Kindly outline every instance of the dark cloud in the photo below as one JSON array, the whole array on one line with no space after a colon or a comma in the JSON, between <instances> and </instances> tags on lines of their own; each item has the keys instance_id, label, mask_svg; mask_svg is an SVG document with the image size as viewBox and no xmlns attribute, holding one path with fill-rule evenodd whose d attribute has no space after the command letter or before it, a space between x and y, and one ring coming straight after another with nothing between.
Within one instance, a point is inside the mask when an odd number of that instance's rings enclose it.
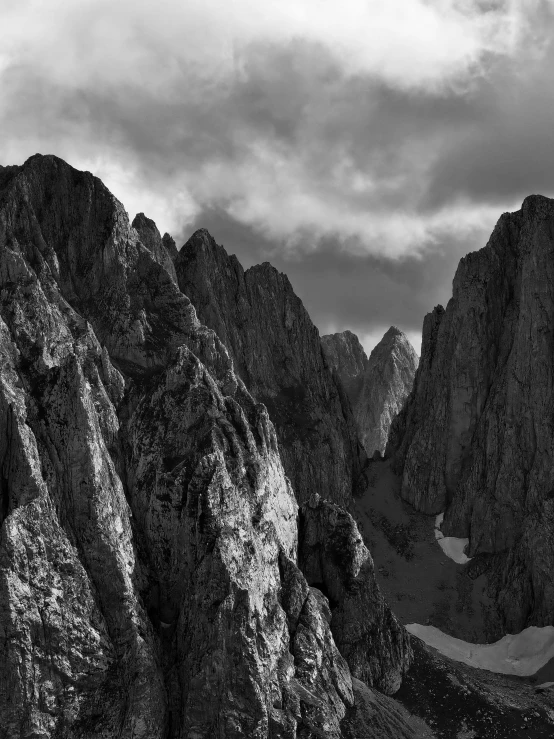
<instances>
[{"instance_id":1,"label":"dark cloud","mask_svg":"<svg viewBox=\"0 0 554 739\"><path fill-rule=\"evenodd\" d=\"M452 239L435 250L433 256L425 259L410 258L399 261L392 261L371 255L356 255L343 251L338 243L328 240L321 243L311 252L306 249L301 256L289 254L278 244L229 217L224 211L211 209L199 214L196 220L180 237L178 243L184 243L196 228L207 228L217 241L231 254L235 254L244 268L267 261L286 274L322 334L348 328L362 337L370 335L365 343L368 350L393 323L412 335L421 332L423 317L438 304L445 305L451 296L451 284L459 259L466 254L485 245L488 235L485 230L471 241Z\"/></svg>"},{"instance_id":2,"label":"dark cloud","mask_svg":"<svg viewBox=\"0 0 554 739\"><path fill-rule=\"evenodd\" d=\"M515 207L531 191L554 195L552 130L554 91L550 78L554 62L551 4L536 0L525 16L525 40L514 52L478 52L462 76L445 77L444 84L405 84L400 77L361 65L353 70L327 41L326 30L321 39L297 35L254 38L239 47L221 75L210 61L219 51L211 39L184 37L178 42L193 49L187 57L175 45L171 28L133 30L133 18L121 28L121 44L88 58L84 43L95 5L74 30L83 41L83 65L77 52L72 64L53 66L49 57L15 55L0 73L0 154L14 164L39 150L58 154L78 166L96 169L128 207L143 210L183 238L196 226L204 226L247 266L267 259L288 275L321 331L350 328L360 334L374 334L394 323L411 332L419 331L424 313L448 299L456 264L463 254L484 244L500 212ZM477 2L484 16L501 12L507 3ZM98 44L111 27L107 21L95 37ZM410 65L405 67L406 81L414 76ZM67 50L60 37L60 55ZM402 50L410 64L410 49Z\"/></svg>"},{"instance_id":3,"label":"dark cloud","mask_svg":"<svg viewBox=\"0 0 554 739\"><path fill-rule=\"evenodd\" d=\"M157 88L130 84L65 87L44 76L40 68L19 65L5 72L6 88L12 93L9 118L2 122L7 134L15 137L23 131L36 134L39 119L43 143L54 150L71 148L71 140L86 149L117 149L120 157L126 152L145 178L155 180L189 174L187 186L195 191L194 172L200 179L209 163L231 167L251 156L256 161L260 147L300 166L305 180L302 185L314 198L343 200L342 207L357 213L366 210L408 210L426 197L429 178L434 189L433 167L442 165L437 152L446 157L459 139L462 147L473 128L484 125L490 113L473 97L450 90L441 93L400 91L373 77L347 74L326 48L300 40L282 46L253 44L243 50L234 75L198 96L188 94L192 83L186 66L179 69L161 100ZM371 183L370 188L353 186L356 176ZM214 188L213 198L220 203L226 198Z\"/></svg>"},{"instance_id":4,"label":"dark cloud","mask_svg":"<svg viewBox=\"0 0 554 739\"><path fill-rule=\"evenodd\" d=\"M435 209L457 197L464 197L473 202L497 203L501 206L523 200L526 195L537 192L552 196L554 192L554 181L552 175L554 168L553 125L554 117L554 90L550 72L554 67L554 43L539 60L527 66L517 70L514 65L498 70L494 76L485 82L471 95L469 102L480 122L465 128L464 135L452 140L450 145L435 165L425 204L428 208Z\"/></svg>"}]
</instances>

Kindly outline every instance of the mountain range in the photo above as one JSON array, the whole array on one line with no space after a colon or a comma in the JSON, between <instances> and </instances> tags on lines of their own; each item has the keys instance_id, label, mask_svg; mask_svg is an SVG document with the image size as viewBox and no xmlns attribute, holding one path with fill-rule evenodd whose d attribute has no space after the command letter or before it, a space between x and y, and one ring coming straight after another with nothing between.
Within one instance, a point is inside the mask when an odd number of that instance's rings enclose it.
<instances>
[{"instance_id":1,"label":"mountain range","mask_svg":"<svg viewBox=\"0 0 554 739\"><path fill-rule=\"evenodd\" d=\"M502 216L486 248L463 259L455 276L452 301L425 317L421 361L400 329L392 326L368 358L352 332L321 337L287 278L267 263L246 269L204 230L197 230L181 248L141 212L132 220L100 180L52 156L34 155L22 165L0 168L0 739L306 739L543 738L554 736L554 701L548 660L531 674L492 672L452 659L413 635L412 616L453 636L496 642L508 633L541 634L546 641L554 624L554 497L552 493L554 332L554 201L538 196L527 198L519 212ZM446 539L465 546L464 564L448 559Z\"/></svg>"}]
</instances>

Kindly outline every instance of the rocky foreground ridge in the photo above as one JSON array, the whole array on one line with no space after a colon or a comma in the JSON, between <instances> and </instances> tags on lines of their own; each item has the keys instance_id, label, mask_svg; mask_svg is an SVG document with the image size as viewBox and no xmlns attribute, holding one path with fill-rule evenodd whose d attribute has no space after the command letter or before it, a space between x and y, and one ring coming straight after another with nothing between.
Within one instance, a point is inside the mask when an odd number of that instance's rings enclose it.
<instances>
[{"instance_id":1,"label":"rocky foreground ridge","mask_svg":"<svg viewBox=\"0 0 554 739\"><path fill-rule=\"evenodd\" d=\"M375 451L384 454L392 421L402 408L412 388L418 364L418 356L405 334L394 326L386 332L381 340L374 348L368 359L356 335L349 331L322 336L322 343L327 359L336 372L350 401L359 437L368 456L372 457Z\"/></svg>"},{"instance_id":2,"label":"rocky foreground ridge","mask_svg":"<svg viewBox=\"0 0 554 739\"><path fill-rule=\"evenodd\" d=\"M400 706L382 694L396 691L411 659L410 639L386 606L375 582L372 560L350 515L336 503L351 491L356 452L338 388L329 383L327 364L314 360L314 372L323 374L315 390L337 415L338 434L327 437L328 417L319 408L292 437L293 452L281 459L290 406L287 387L267 381L268 397L281 406L284 419L276 432L265 407L251 393L265 377L252 375L249 325L242 349L229 328L215 332L201 322L189 297L183 291L191 246L177 256L174 242L142 214L131 225L123 208L98 179L73 169L56 157L35 155L20 167L0 168L0 737L35 739L148 739L257 737L363 739L415 737ZM339 492L332 501L297 487L301 510L284 469L299 470L294 484L302 484L307 449L319 449L311 426L322 425L329 455L338 455L329 469ZM263 265L250 287L302 337L313 332L282 278ZM213 247L206 232L192 237Z\"/></svg>"},{"instance_id":3,"label":"rocky foreground ridge","mask_svg":"<svg viewBox=\"0 0 554 739\"><path fill-rule=\"evenodd\" d=\"M526 626L554 624L554 489L552 475L554 460L554 201L541 196L529 196L517 212L502 215L486 247L461 259L453 284L453 296L445 309L440 305L424 319L422 356L411 396L393 426L387 452L402 477L402 496L420 511L434 515L446 511L442 529L445 535L469 539L470 568L477 574L488 572L490 586L507 633L517 633Z\"/></svg>"}]
</instances>

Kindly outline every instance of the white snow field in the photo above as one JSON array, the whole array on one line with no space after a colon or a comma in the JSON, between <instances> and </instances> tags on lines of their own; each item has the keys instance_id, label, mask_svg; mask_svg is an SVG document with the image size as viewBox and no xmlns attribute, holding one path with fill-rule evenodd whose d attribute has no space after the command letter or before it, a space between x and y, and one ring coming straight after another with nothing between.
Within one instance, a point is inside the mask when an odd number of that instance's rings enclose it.
<instances>
[{"instance_id":1,"label":"white snow field","mask_svg":"<svg viewBox=\"0 0 554 739\"><path fill-rule=\"evenodd\" d=\"M435 537L445 554L456 563L460 564L464 564L470 561L472 559L467 557L464 551L465 546L469 543L469 539L465 538L462 539L453 537L444 537L441 531L441 527L444 517L444 513L440 513L435 520Z\"/></svg>"},{"instance_id":2,"label":"white snow field","mask_svg":"<svg viewBox=\"0 0 554 739\"><path fill-rule=\"evenodd\" d=\"M538 627L532 626L515 635L507 635L495 643L489 644L472 644L445 634L436 627L413 623L406 625L406 629L445 656L474 667L498 673L521 676L530 676L534 674L554 657L554 626Z\"/></svg>"}]
</instances>

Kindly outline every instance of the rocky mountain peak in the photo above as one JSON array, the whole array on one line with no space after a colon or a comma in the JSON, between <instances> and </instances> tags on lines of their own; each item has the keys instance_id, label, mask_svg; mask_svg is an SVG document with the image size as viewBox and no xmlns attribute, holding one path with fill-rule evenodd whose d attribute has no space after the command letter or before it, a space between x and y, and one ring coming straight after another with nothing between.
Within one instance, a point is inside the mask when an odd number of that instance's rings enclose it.
<instances>
[{"instance_id":1,"label":"rocky mountain peak","mask_svg":"<svg viewBox=\"0 0 554 739\"><path fill-rule=\"evenodd\" d=\"M142 213L131 222L121 204L92 174L79 172L56 157L34 156L23 165L0 170L0 737L39 739L317 739L426 739L438 733L412 714L418 712L453 736L465 730L465 714L474 711L479 734L496 725L500 737L521 736L529 716L540 737L551 736L550 716L528 687L522 709L514 709L514 685L497 685L456 668L406 634L379 591L372 558L349 511L354 481L363 466L349 401L323 355L318 333L285 276L266 264L246 270L203 230L177 254L173 240ZM450 308L427 321L427 365L438 358ZM442 705L454 689L461 718L445 719ZM404 411L399 429L403 439L417 419ZM530 510L540 488L528 488ZM167 259L175 256L174 276Z\"/></svg>"},{"instance_id":2,"label":"rocky mountain peak","mask_svg":"<svg viewBox=\"0 0 554 739\"><path fill-rule=\"evenodd\" d=\"M369 684L389 693L395 691L412 658L409 638L385 605L354 521L336 505L328 516L326 506L316 506L317 527L328 532L331 548L347 531L349 544L338 569L330 562L321 582L308 582L300 568L299 539L310 553L310 513L300 522L294 492L283 467L278 437L265 406L252 397L219 336L199 321L192 305L164 266L163 242L154 223L141 213L131 224L122 206L94 176L78 172L55 157L34 157L23 166L0 173L0 589L0 736L162 739L225 737L362 739L372 733L351 732L375 696ZM288 292L266 317L277 347L296 335L305 343L315 330ZM351 494L351 468L347 463L347 427L332 440L343 460L318 458L317 435L304 427L293 441L298 445L311 433L309 451L346 496ZM261 357L268 365L281 359L252 323L225 323L238 358ZM317 352L295 366L299 372L322 368L321 399L340 417L340 397L325 366L317 338ZM413 737L406 716L381 696L377 711L387 736ZM236 270L256 308L266 302L269 281L258 283ZM337 594L343 577L349 608L340 608L316 586L330 587ZM373 618L363 630L357 622L370 611ZM224 266L231 271L239 263L225 257ZM188 249L176 259L179 273ZM326 554L316 553L325 572ZM243 340L251 352L237 353ZM208 282L215 274L196 272Z\"/></svg>"},{"instance_id":3,"label":"rocky mountain peak","mask_svg":"<svg viewBox=\"0 0 554 739\"><path fill-rule=\"evenodd\" d=\"M218 246L214 239L207 229L203 228L199 228L192 234L186 243L181 249L185 246L189 249L196 248L202 248L210 250L217 250Z\"/></svg>"},{"instance_id":4,"label":"rocky mountain peak","mask_svg":"<svg viewBox=\"0 0 554 739\"><path fill-rule=\"evenodd\" d=\"M405 333L395 326L391 326L371 352L368 362L371 363L373 356L373 361L384 354L394 352L405 356L417 368L418 361L418 356Z\"/></svg>"},{"instance_id":5,"label":"rocky mountain peak","mask_svg":"<svg viewBox=\"0 0 554 739\"><path fill-rule=\"evenodd\" d=\"M533 194L526 197L523 201L520 212L525 217L547 217L551 216L554 207L554 203L552 199L539 194Z\"/></svg>"},{"instance_id":6,"label":"rocky mountain peak","mask_svg":"<svg viewBox=\"0 0 554 739\"><path fill-rule=\"evenodd\" d=\"M144 213L139 213L135 217L131 225L136 230L143 245L151 252L158 263L165 268L176 284L177 280L173 260L176 256L177 252L173 239L167 234L162 238L154 221L146 217Z\"/></svg>"},{"instance_id":7,"label":"rocky mountain peak","mask_svg":"<svg viewBox=\"0 0 554 739\"><path fill-rule=\"evenodd\" d=\"M163 244L174 261L178 254L178 250L176 246L176 242L170 234L166 232L163 236L162 239Z\"/></svg>"},{"instance_id":8,"label":"rocky mountain peak","mask_svg":"<svg viewBox=\"0 0 554 739\"><path fill-rule=\"evenodd\" d=\"M440 307L425 318L421 362L411 397L393 428L389 450L402 477L402 496L427 514L445 512L443 530L446 534L469 539L469 555L481 562L487 573L508 632L515 633L528 624L551 624L554 611L554 551L551 534L553 522L551 480L553 432L550 421L554 408L552 375L554 303L552 288L554 277L553 243L554 201L542 196L527 197L520 211L502 215L485 247L461 260L454 280L453 295L445 310Z\"/></svg>"},{"instance_id":9,"label":"rocky mountain peak","mask_svg":"<svg viewBox=\"0 0 554 739\"><path fill-rule=\"evenodd\" d=\"M257 400L265 404L276 427L285 468L300 503L316 493L337 502L346 503L358 485L363 484L364 453L359 444L352 413L323 356L319 334L287 277L267 262L244 270L235 256L229 254L204 230L199 230L183 246L175 263L180 289L191 298L202 321L214 331L230 351L236 371Z\"/></svg>"},{"instance_id":10,"label":"rocky mountain peak","mask_svg":"<svg viewBox=\"0 0 554 739\"><path fill-rule=\"evenodd\" d=\"M395 338L407 340L406 335L397 327L393 325L386 332L380 342L384 342L392 340Z\"/></svg>"},{"instance_id":11,"label":"rocky mountain peak","mask_svg":"<svg viewBox=\"0 0 554 739\"><path fill-rule=\"evenodd\" d=\"M411 390L418 362L418 357L405 334L396 327L391 326L373 350L368 360L357 337L349 331L322 337L322 345L328 361L335 370L349 398L354 414L360 438L368 455L372 456L375 451L384 452L392 419L398 413Z\"/></svg>"},{"instance_id":12,"label":"rocky mountain peak","mask_svg":"<svg viewBox=\"0 0 554 739\"><path fill-rule=\"evenodd\" d=\"M349 330L342 331L344 332L321 336L321 340L325 355L329 363L337 373L344 387L353 409L355 407L363 382L363 376L367 366L368 360L364 350L357 336Z\"/></svg>"}]
</instances>

